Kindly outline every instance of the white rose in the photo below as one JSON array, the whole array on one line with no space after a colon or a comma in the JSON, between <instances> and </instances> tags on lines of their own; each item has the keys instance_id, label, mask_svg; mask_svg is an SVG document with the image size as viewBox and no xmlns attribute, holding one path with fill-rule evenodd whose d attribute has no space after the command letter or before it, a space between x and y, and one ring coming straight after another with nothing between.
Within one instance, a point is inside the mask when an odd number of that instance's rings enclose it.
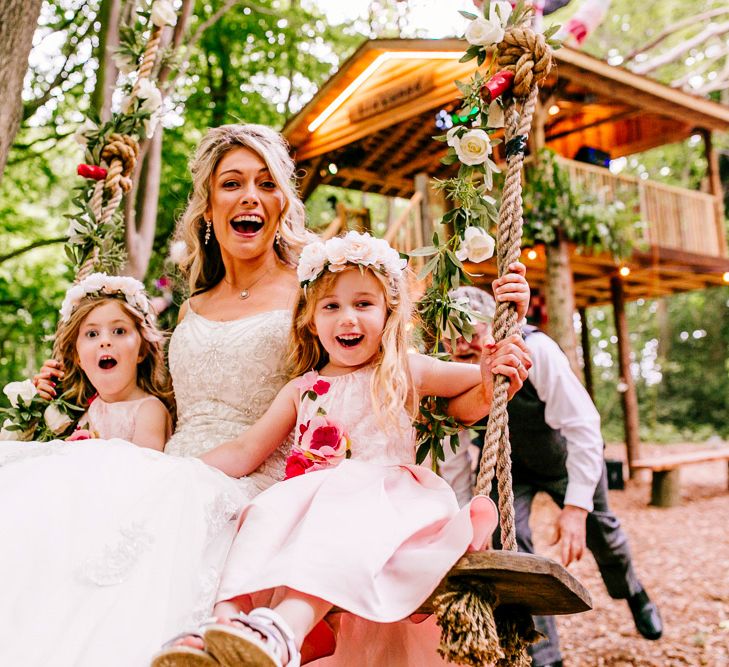
<instances>
[{"instance_id":1,"label":"white rose","mask_svg":"<svg viewBox=\"0 0 729 667\"><path fill-rule=\"evenodd\" d=\"M7 429L14 424L11 419L5 419L0 430L0 441L18 440L18 439L21 434L20 430L11 430Z\"/></svg>"},{"instance_id":2,"label":"white rose","mask_svg":"<svg viewBox=\"0 0 729 667\"><path fill-rule=\"evenodd\" d=\"M482 164L486 161L492 150L490 138L488 134L483 130L479 129L473 129L468 131L459 139L457 139L453 146L460 161L466 165L477 165Z\"/></svg>"},{"instance_id":3,"label":"white rose","mask_svg":"<svg viewBox=\"0 0 729 667\"><path fill-rule=\"evenodd\" d=\"M156 112L148 119L143 120L143 125L145 134L147 139L151 139L158 125L162 116Z\"/></svg>"},{"instance_id":4,"label":"white rose","mask_svg":"<svg viewBox=\"0 0 729 667\"><path fill-rule=\"evenodd\" d=\"M98 129L97 125L87 118L79 127L74 136L74 140L80 145L85 148L88 142L87 133Z\"/></svg>"},{"instance_id":5,"label":"white rose","mask_svg":"<svg viewBox=\"0 0 729 667\"><path fill-rule=\"evenodd\" d=\"M484 18L476 18L470 23L465 32L465 38L471 45L486 46L490 46L498 43L503 40L505 31L499 20L495 21L491 21Z\"/></svg>"},{"instance_id":6,"label":"white rose","mask_svg":"<svg viewBox=\"0 0 729 667\"><path fill-rule=\"evenodd\" d=\"M446 135L447 145L455 148L455 144L459 142L459 138L456 134L461 127L462 126L455 126L448 130Z\"/></svg>"},{"instance_id":7,"label":"white rose","mask_svg":"<svg viewBox=\"0 0 729 667\"><path fill-rule=\"evenodd\" d=\"M509 18L512 12L512 6L510 0L495 0L491 2L489 12L489 21L493 24L499 23L504 29L506 26Z\"/></svg>"},{"instance_id":8,"label":"white rose","mask_svg":"<svg viewBox=\"0 0 729 667\"><path fill-rule=\"evenodd\" d=\"M70 244L79 245L84 243L86 239L86 235L88 234L88 230L76 220L71 220L66 231Z\"/></svg>"},{"instance_id":9,"label":"white rose","mask_svg":"<svg viewBox=\"0 0 729 667\"><path fill-rule=\"evenodd\" d=\"M327 258L329 265L329 271L336 272L343 270L347 263L347 246L343 238L333 238L328 240L325 246Z\"/></svg>"},{"instance_id":10,"label":"white rose","mask_svg":"<svg viewBox=\"0 0 729 667\"><path fill-rule=\"evenodd\" d=\"M59 435L65 431L74 421L66 414L58 408L56 404L50 403L44 412L44 419L49 428L55 435Z\"/></svg>"},{"instance_id":11,"label":"white rose","mask_svg":"<svg viewBox=\"0 0 729 667\"><path fill-rule=\"evenodd\" d=\"M113 62L116 67L122 74L126 75L130 74L136 70L137 64L133 62L130 55L119 52L115 52L112 57Z\"/></svg>"},{"instance_id":12,"label":"white rose","mask_svg":"<svg viewBox=\"0 0 729 667\"><path fill-rule=\"evenodd\" d=\"M188 249L185 240L177 240L170 245L169 252L169 257L172 262L177 265L181 264L184 261L188 254Z\"/></svg>"},{"instance_id":13,"label":"white rose","mask_svg":"<svg viewBox=\"0 0 729 667\"><path fill-rule=\"evenodd\" d=\"M154 25L158 27L163 27L166 25L175 26L177 19L177 15L172 3L167 0L157 0L154 4L151 13L151 20Z\"/></svg>"},{"instance_id":14,"label":"white rose","mask_svg":"<svg viewBox=\"0 0 729 667\"><path fill-rule=\"evenodd\" d=\"M374 264L378 258L378 249L372 237L351 230L344 238L347 248L347 261L359 264L366 266Z\"/></svg>"},{"instance_id":15,"label":"white rose","mask_svg":"<svg viewBox=\"0 0 729 667\"><path fill-rule=\"evenodd\" d=\"M297 269L297 274L299 282L311 281L317 277L323 269L325 264L328 260L325 244L320 242L315 242L306 246L303 250L300 257Z\"/></svg>"},{"instance_id":16,"label":"white rose","mask_svg":"<svg viewBox=\"0 0 729 667\"><path fill-rule=\"evenodd\" d=\"M18 407L19 399L22 399L26 406L37 393L37 390L30 379L23 381L11 382L4 387L3 392L8 398L13 407Z\"/></svg>"},{"instance_id":17,"label":"white rose","mask_svg":"<svg viewBox=\"0 0 729 667\"><path fill-rule=\"evenodd\" d=\"M139 100L142 100L141 109L152 113L158 109L162 103L162 97L160 91L150 79L146 78L139 79L136 96Z\"/></svg>"},{"instance_id":18,"label":"white rose","mask_svg":"<svg viewBox=\"0 0 729 667\"><path fill-rule=\"evenodd\" d=\"M504 110L496 99L489 105L488 112L488 126L491 128L503 128L505 124Z\"/></svg>"},{"instance_id":19,"label":"white rose","mask_svg":"<svg viewBox=\"0 0 729 667\"><path fill-rule=\"evenodd\" d=\"M479 227L470 226L465 229L464 235L459 248L456 253L457 258L461 261L465 261L467 259L472 262L477 263L484 261L493 256L495 245L495 239L488 234L483 228Z\"/></svg>"}]
</instances>

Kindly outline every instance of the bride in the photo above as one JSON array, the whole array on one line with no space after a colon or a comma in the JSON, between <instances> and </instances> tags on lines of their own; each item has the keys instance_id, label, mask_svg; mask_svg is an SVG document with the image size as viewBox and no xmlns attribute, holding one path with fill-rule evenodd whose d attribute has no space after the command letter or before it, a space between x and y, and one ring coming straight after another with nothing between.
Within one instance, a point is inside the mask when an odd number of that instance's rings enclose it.
<instances>
[{"instance_id":1,"label":"bride","mask_svg":"<svg viewBox=\"0 0 729 667\"><path fill-rule=\"evenodd\" d=\"M168 456L120 441L59 443L0 443L0 628L0 664L28 667L131 667L148 664L149 658L169 636L195 626L211 611L223 563L235 532L237 512L245 502L282 477L286 452L280 449L249 476L236 481L194 458L238 434L259 418L287 379L282 366L291 322L290 315L298 284L293 266L310 234L304 230L304 208L293 187L294 166L281 135L257 125L230 125L213 129L204 137L191 164L193 191L177 231L189 250L182 266L188 277L192 296L181 308L180 321L170 340L169 362L178 410L178 428L164 449ZM49 360L35 380L40 393L47 396L55 393L53 382L62 382L63 368Z\"/></svg>"}]
</instances>

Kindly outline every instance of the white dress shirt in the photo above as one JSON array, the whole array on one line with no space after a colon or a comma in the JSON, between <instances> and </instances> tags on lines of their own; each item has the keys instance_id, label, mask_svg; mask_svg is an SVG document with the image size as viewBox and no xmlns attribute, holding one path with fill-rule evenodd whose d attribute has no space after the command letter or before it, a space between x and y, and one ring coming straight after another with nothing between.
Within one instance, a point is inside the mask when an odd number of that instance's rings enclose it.
<instances>
[{"instance_id":1,"label":"white dress shirt","mask_svg":"<svg viewBox=\"0 0 729 667\"><path fill-rule=\"evenodd\" d=\"M600 429L600 416L585 388L571 369L568 359L556 343L549 336L537 331L526 337L526 344L532 356L533 364L529 371L528 377L545 407L545 420L548 426L561 432L566 441L568 482L564 503L592 511L594 491L601 476L603 467L603 441Z\"/></svg>"}]
</instances>

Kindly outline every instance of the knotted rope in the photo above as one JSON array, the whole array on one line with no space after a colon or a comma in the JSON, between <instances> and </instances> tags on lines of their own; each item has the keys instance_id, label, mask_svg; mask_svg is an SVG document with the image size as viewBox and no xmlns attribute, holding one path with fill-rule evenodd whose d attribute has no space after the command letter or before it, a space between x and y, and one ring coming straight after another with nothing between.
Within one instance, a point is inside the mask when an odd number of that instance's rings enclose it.
<instances>
[{"instance_id":1,"label":"knotted rope","mask_svg":"<svg viewBox=\"0 0 729 667\"><path fill-rule=\"evenodd\" d=\"M497 264L499 277L508 271L508 266L520 257L522 229L522 191L521 176L527 139L537 101L539 84L545 79L552 67L552 52L544 37L525 26L511 26L498 46L498 69L514 71L512 91L505 110L505 141L507 168L497 229ZM434 604L442 635L439 653L449 661L475 666L495 664L499 667L527 667L530 663L525 648L538 638L529 613L521 608L497 607L498 601L493 590L473 578L450 582L451 590L437 597ZM517 551L514 516L511 468L511 446L509 441L507 408L509 379L500 375L495 378L492 402L476 487L478 494L489 495L495 469L498 485L500 522L502 546L506 550ZM497 342L519 331L515 306L510 303L499 303L495 312L494 335Z\"/></svg>"},{"instance_id":2,"label":"knotted rope","mask_svg":"<svg viewBox=\"0 0 729 667\"><path fill-rule=\"evenodd\" d=\"M123 194L128 193L133 187L132 175L136 166L140 150L138 141L130 135L111 133L101 152L100 159L101 165L107 169L106 178L97 182L89 204L98 228L110 223L121 201ZM151 77L161 42L162 28L155 25L147 42L143 56L137 72L137 79L131 93L131 98L137 97L141 80ZM76 276L77 283L94 271L99 259L99 248L95 247L93 251L79 269Z\"/></svg>"}]
</instances>

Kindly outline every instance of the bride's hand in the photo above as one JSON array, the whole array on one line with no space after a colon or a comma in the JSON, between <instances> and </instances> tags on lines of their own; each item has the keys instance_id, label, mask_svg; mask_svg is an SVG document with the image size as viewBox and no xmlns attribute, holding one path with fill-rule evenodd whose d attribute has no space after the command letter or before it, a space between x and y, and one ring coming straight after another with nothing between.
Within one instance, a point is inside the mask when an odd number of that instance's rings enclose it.
<instances>
[{"instance_id":1,"label":"bride's hand","mask_svg":"<svg viewBox=\"0 0 729 667\"><path fill-rule=\"evenodd\" d=\"M39 372L33 378L33 383L36 387L40 396L47 400L51 400L57 396L56 387L57 381L61 380L64 376L63 366L60 362L54 359L50 359L45 361Z\"/></svg>"}]
</instances>

